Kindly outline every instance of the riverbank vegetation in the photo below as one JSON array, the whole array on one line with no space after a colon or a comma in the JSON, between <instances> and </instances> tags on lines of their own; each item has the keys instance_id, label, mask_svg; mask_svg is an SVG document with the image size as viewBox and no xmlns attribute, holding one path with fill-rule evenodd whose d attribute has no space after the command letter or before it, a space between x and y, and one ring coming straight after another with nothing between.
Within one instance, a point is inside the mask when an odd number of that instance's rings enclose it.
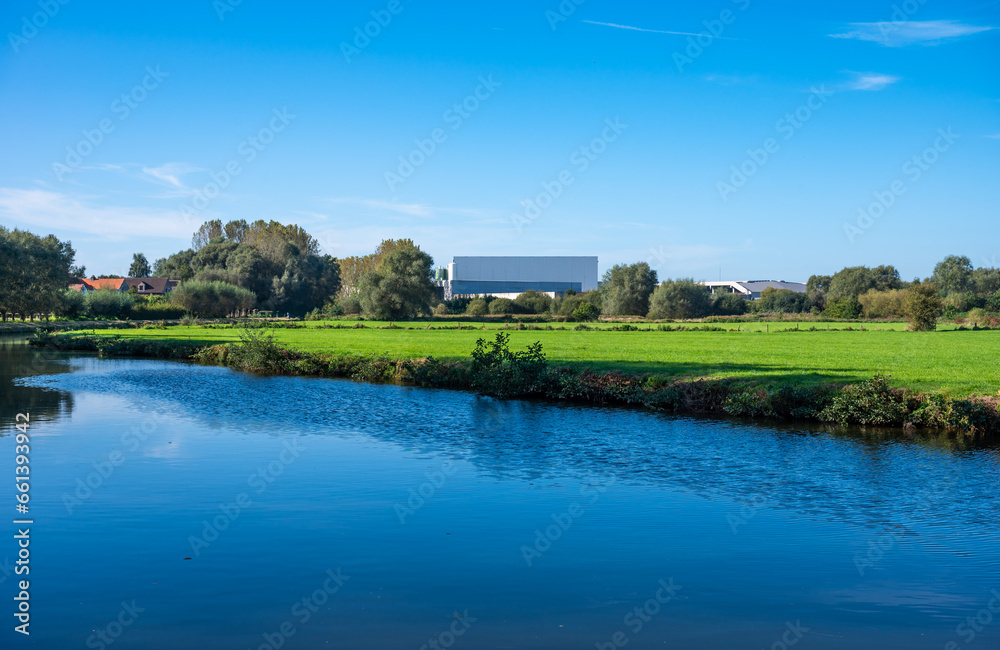
<instances>
[{"instance_id":1,"label":"riverbank vegetation","mask_svg":"<svg viewBox=\"0 0 1000 650\"><path fill-rule=\"evenodd\" d=\"M234 328L227 342L113 335L40 335L33 343L68 350L93 350L109 356L146 356L173 359L190 359L256 373L340 378L475 391L498 398L531 397L599 404L617 404L677 413L699 413L783 420L808 420L846 424L943 429L974 438L995 437L1000 431L997 397L970 392L926 392L893 385L899 380L883 371L857 370L851 382L787 365L783 371L731 374L684 372L679 365L650 364L645 372L636 366L618 368L598 367L581 354L576 364L550 358L542 341L527 342L522 350L511 349L513 332L496 331L491 338L483 338L481 330L467 332L477 337L470 356L443 357L345 353L341 351L308 351L283 344L278 337L298 329ZM700 332L666 333L654 332L648 335L676 337L697 335L739 339L738 335ZM778 335L748 335L761 341L792 340L805 335L788 332ZM991 335L990 345L995 347L1000 339L994 331L949 336ZM914 335L886 332L886 340L912 340ZM599 337L621 334L606 331L590 334ZM927 336L944 338L944 332ZM562 335L580 335L575 330Z\"/></svg>"}]
</instances>

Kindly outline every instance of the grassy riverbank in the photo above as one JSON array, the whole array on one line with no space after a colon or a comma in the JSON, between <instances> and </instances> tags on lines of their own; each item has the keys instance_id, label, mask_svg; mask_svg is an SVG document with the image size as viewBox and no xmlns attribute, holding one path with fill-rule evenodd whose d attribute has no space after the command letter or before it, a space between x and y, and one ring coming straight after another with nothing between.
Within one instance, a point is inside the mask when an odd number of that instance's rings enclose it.
<instances>
[{"instance_id":1,"label":"grassy riverbank","mask_svg":"<svg viewBox=\"0 0 1000 650\"><path fill-rule=\"evenodd\" d=\"M64 349L101 351L104 355L196 360L259 373L351 378L366 381L467 389L499 397L534 397L595 403L625 404L654 410L885 426L937 428L979 438L1000 435L996 385L1000 382L995 365L981 360L997 358L1000 331L909 333L894 331L789 331L774 333L719 331L606 330L598 329L484 331L482 327L463 329L414 329L385 325L385 329L322 324L305 327L294 324L279 329L245 329L219 325L118 330L40 336L34 343Z\"/></svg>"},{"instance_id":2,"label":"grassy riverbank","mask_svg":"<svg viewBox=\"0 0 1000 650\"><path fill-rule=\"evenodd\" d=\"M955 396L996 395L1000 387L1000 365L987 360L1000 357L1000 331L946 331L915 333L899 331L902 324L868 324L862 332L858 324L833 323L830 330L807 331L800 323L781 323L785 328L764 333L765 323L730 324L731 331L659 331L656 324L640 324L637 331L613 331L619 325L602 323L578 331L573 323L564 325L565 329L509 329L511 348L521 348L538 340L552 364L597 370L660 375L672 378L744 378L796 386L858 382L881 372L891 375L890 383L896 387ZM423 322L390 324L374 322L336 321L293 323L296 327L272 330L276 343L302 352L400 360L434 357L446 362L467 359L478 338L489 338L504 324L460 323ZM225 325L97 330L98 336L135 340L207 345L238 341L240 329ZM693 327L718 327L715 323Z\"/></svg>"}]
</instances>

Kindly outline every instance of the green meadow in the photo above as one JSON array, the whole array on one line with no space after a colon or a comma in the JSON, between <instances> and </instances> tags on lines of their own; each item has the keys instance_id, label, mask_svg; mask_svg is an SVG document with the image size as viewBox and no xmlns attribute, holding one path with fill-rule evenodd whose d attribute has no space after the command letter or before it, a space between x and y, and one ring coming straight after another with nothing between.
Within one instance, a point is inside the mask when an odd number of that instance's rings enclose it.
<instances>
[{"instance_id":1,"label":"green meadow","mask_svg":"<svg viewBox=\"0 0 1000 650\"><path fill-rule=\"evenodd\" d=\"M539 340L547 357L553 364L690 378L752 377L781 383L812 384L824 382L847 383L869 378L878 372L891 374L891 384L920 391L945 393L956 397L977 394L996 395L1000 389L1000 331L943 329L925 333L905 332L903 323L866 323L861 331L858 323L825 323L722 324L726 331L657 331L656 324L638 323L639 331L609 331L615 324L592 324L588 330L575 330L573 324L552 324L555 329L509 330L511 349L519 349ZM398 359L432 357L444 360L467 359L479 338L492 339L502 324L462 323L478 329L441 329L458 325L459 321L395 323L396 329L381 329L387 323L363 322L364 328L350 328L356 321L306 322L303 327L273 330L276 342L301 351ZM96 334L214 344L239 340L238 328L218 326L176 326L163 329L96 330Z\"/></svg>"}]
</instances>

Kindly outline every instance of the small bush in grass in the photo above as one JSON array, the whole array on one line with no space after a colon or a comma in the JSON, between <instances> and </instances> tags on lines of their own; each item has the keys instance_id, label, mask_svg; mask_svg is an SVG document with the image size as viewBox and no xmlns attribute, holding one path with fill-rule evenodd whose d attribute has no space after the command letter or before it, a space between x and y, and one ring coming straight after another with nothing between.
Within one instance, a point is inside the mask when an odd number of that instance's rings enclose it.
<instances>
[{"instance_id":1,"label":"small bush in grass","mask_svg":"<svg viewBox=\"0 0 1000 650\"><path fill-rule=\"evenodd\" d=\"M227 364L238 369L250 372L284 374L290 373L298 356L275 342L273 334L270 330L259 328L239 328L240 342L230 345L227 357Z\"/></svg>"},{"instance_id":2,"label":"small bush in grass","mask_svg":"<svg viewBox=\"0 0 1000 650\"><path fill-rule=\"evenodd\" d=\"M907 290L907 294L904 300L904 312L909 323L909 328L913 331L932 331L936 329L938 317L942 314L943 306L942 301L938 294L937 288L934 284L916 282Z\"/></svg>"}]
</instances>

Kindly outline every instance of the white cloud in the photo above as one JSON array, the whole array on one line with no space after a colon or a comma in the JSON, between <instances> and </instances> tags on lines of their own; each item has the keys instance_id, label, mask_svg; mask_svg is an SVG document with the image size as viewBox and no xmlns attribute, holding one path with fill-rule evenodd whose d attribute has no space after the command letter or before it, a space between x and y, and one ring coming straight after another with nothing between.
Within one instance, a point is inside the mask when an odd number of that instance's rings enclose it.
<instances>
[{"instance_id":1,"label":"white cloud","mask_svg":"<svg viewBox=\"0 0 1000 650\"><path fill-rule=\"evenodd\" d=\"M865 23L850 23L851 31L828 35L835 38L852 39L874 42L890 47L901 47L911 45L939 45L947 40L996 29L991 26L983 26L971 25L952 20L937 20L933 21L900 21Z\"/></svg>"},{"instance_id":2,"label":"white cloud","mask_svg":"<svg viewBox=\"0 0 1000 650\"><path fill-rule=\"evenodd\" d=\"M68 195L63 193L39 189L0 188L0 215L6 221L36 229L55 229L94 235L107 240L121 241L133 236L153 237L186 240L190 237L190 229L179 212L119 206L104 206L92 204L93 197Z\"/></svg>"},{"instance_id":3,"label":"white cloud","mask_svg":"<svg viewBox=\"0 0 1000 650\"><path fill-rule=\"evenodd\" d=\"M142 172L146 175L167 183L176 188L186 188L181 178L187 174L203 170L185 163L173 162L164 164L158 167L142 167Z\"/></svg>"},{"instance_id":4,"label":"white cloud","mask_svg":"<svg viewBox=\"0 0 1000 650\"><path fill-rule=\"evenodd\" d=\"M900 77L890 75L874 73L856 73L856 78L847 84L846 88L851 90L874 91L881 90L901 80Z\"/></svg>"},{"instance_id":5,"label":"white cloud","mask_svg":"<svg viewBox=\"0 0 1000 650\"><path fill-rule=\"evenodd\" d=\"M707 36L713 38L718 38L728 40L735 40L730 38L718 36L713 36L707 33L694 33L674 31L656 30L618 24L587 20L583 20L582 22L590 24L635 31L653 33L675 35L698 36Z\"/></svg>"},{"instance_id":6,"label":"white cloud","mask_svg":"<svg viewBox=\"0 0 1000 650\"><path fill-rule=\"evenodd\" d=\"M329 203L338 204L346 204L379 210L392 212L411 216L428 217L432 216L432 210L430 206L419 204L408 204L372 199L359 198L355 197L341 197L337 198L326 199Z\"/></svg>"}]
</instances>

